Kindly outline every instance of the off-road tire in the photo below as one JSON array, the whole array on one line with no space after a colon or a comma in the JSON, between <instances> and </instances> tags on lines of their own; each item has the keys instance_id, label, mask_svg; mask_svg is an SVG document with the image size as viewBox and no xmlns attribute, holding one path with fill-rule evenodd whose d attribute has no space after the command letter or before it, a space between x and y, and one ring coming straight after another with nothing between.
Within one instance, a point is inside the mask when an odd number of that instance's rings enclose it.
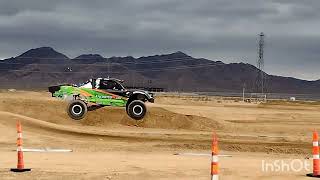
<instances>
[{"instance_id":1,"label":"off-road tire","mask_svg":"<svg viewBox=\"0 0 320 180\"><path fill-rule=\"evenodd\" d=\"M69 106L68 104L67 110L69 117L70 117L75 120L79 120L84 118L86 114L88 109L86 104L83 101L79 100L72 100L74 101L70 101Z\"/></svg>"},{"instance_id":2,"label":"off-road tire","mask_svg":"<svg viewBox=\"0 0 320 180\"><path fill-rule=\"evenodd\" d=\"M132 118L136 120L141 120L145 115L147 111L147 109L143 101L139 100L132 100L134 101L130 102L126 109L128 115Z\"/></svg>"}]
</instances>

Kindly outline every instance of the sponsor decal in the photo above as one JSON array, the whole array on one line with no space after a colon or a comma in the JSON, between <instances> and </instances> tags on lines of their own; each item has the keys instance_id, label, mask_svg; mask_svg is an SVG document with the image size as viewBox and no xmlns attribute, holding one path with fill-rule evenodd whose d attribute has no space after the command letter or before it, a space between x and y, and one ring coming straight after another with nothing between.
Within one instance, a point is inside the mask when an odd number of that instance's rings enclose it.
<instances>
[{"instance_id":1,"label":"sponsor decal","mask_svg":"<svg viewBox=\"0 0 320 180\"><path fill-rule=\"evenodd\" d=\"M112 99L112 96L108 96L100 95L96 95L97 98L104 99Z\"/></svg>"}]
</instances>

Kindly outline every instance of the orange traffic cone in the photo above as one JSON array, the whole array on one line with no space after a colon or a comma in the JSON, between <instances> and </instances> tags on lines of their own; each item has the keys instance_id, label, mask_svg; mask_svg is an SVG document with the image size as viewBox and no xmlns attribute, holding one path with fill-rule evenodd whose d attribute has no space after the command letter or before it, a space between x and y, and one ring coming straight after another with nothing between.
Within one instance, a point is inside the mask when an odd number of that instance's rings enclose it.
<instances>
[{"instance_id":1,"label":"orange traffic cone","mask_svg":"<svg viewBox=\"0 0 320 180\"><path fill-rule=\"evenodd\" d=\"M313 156L313 173L307 174L307 176L311 177L315 177L320 178L320 165L319 161L320 163L319 156L319 146L318 135L317 131L314 131L313 134L313 150L312 148Z\"/></svg>"},{"instance_id":2,"label":"orange traffic cone","mask_svg":"<svg viewBox=\"0 0 320 180\"><path fill-rule=\"evenodd\" d=\"M17 121L17 135L18 133L17 142L17 153L18 157L17 168L12 168L11 171L16 172L20 172L31 171L31 169L28 169L24 168L23 152L22 147L22 127L20 121Z\"/></svg>"},{"instance_id":3,"label":"orange traffic cone","mask_svg":"<svg viewBox=\"0 0 320 180\"><path fill-rule=\"evenodd\" d=\"M211 180L218 180L219 178L219 174L218 176L219 172L218 159L218 141L217 136L214 132L213 134L212 141L212 153L211 170Z\"/></svg>"}]
</instances>

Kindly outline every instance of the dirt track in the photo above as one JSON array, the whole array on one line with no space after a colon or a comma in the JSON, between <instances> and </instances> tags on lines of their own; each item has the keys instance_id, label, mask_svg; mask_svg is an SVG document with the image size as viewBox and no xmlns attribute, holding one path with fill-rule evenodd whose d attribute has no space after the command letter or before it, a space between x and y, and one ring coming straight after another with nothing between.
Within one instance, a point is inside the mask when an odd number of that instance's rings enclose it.
<instances>
[{"instance_id":1,"label":"dirt track","mask_svg":"<svg viewBox=\"0 0 320 180\"><path fill-rule=\"evenodd\" d=\"M70 120L65 111L65 103L52 98L47 93L27 92L0 93L0 163L0 176L4 179L17 179L21 176L25 179L148 179L209 179L210 158L201 156L175 156L174 153L181 152L209 153L211 133L213 129L218 133L220 146L224 153L233 154L233 158L221 158L222 174L223 179L285 179L302 179L305 172L291 173L281 173L261 172L261 161L279 158L288 159L310 157L311 146L310 142L311 130L319 126L320 105L298 104L269 104L265 105L247 104L230 101L201 101L193 99L168 97L157 98L157 104L148 104L148 115L143 121L137 122L128 118L122 108L102 108L88 113L86 119L79 121ZM74 149L73 153L58 154L54 153L25 153L26 166L35 168L33 172L19 175L8 172L7 169L15 166L16 161L14 152L16 135L14 122L18 119L22 121L24 133L24 146L30 148L45 147ZM234 163L248 161L248 163Z\"/></svg>"}]
</instances>

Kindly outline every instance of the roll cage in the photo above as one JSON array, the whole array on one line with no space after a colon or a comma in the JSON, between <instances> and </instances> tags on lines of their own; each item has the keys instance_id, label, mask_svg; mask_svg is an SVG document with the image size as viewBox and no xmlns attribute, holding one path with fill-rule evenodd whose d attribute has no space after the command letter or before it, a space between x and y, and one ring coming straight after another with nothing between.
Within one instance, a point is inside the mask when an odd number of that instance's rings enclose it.
<instances>
[{"instance_id":1,"label":"roll cage","mask_svg":"<svg viewBox=\"0 0 320 180\"><path fill-rule=\"evenodd\" d=\"M79 87L89 88L96 89L108 90L119 91L124 91L126 90L122 84L120 84L124 81L118 79L110 78L98 78L96 79L89 79L86 83L82 84L79 85Z\"/></svg>"}]
</instances>

